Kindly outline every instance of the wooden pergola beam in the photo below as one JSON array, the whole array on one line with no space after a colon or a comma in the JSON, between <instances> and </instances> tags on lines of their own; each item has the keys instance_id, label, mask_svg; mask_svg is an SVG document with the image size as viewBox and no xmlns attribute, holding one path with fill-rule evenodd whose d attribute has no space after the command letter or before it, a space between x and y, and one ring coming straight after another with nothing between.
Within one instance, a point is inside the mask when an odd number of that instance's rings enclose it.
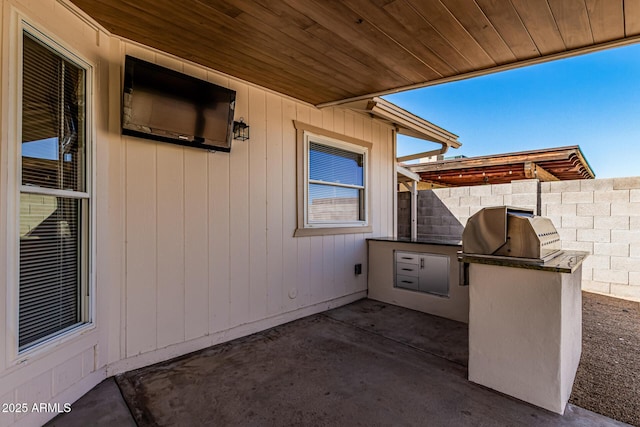
<instances>
[{"instance_id":1,"label":"wooden pergola beam","mask_svg":"<svg viewBox=\"0 0 640 427\"><path fill-rule=\"evenodd\" d=\"M573 157L580 154L579 146L568 146L562 147L533 150L521 152L507 153L465 158L453 159L449 159L433 162L422 163L408 166L413 172L428 172L442 170L447 170L477 168L482 168L520 164L527 162L545 163L557 161L567 161ZM579 161L584 158L581 157L577 159Z\"/></svg>"},{"instance_id":2,"label":"wooden pergola beam","mask_svg":"<svg viewBox=\"0 0 640 427\"><path fill-rule=\"evenodd\" d=\"M524 163L524 167L525 177L529 179L538 179L542 182L555 181L560 181L557 177L545 169L534 162L528 161Z\"/></svg>"}]
</instances>

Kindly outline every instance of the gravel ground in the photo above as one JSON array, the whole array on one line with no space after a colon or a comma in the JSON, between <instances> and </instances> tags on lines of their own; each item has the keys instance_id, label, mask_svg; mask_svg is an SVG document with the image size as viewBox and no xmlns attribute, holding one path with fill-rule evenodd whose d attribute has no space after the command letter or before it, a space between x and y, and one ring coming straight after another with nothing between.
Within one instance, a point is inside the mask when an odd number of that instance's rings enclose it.
<instances>
[{"instance_id":1,"label":"gravel ground","mask_svg":"<svg viewBox=\"0 0 640 427\"><path fill-rule=\"evenodd\" d=\"M640 426L640 303L591 293L583 292L583 344L582 355L571 397L570 402L578 406L636 426Z\"/></svg>"}]
</instances>

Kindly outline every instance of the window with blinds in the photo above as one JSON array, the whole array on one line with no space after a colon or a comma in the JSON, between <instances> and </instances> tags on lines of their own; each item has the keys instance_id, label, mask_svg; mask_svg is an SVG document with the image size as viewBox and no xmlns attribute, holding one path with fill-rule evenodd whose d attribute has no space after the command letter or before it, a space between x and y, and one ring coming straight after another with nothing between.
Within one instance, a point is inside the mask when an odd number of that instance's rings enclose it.
<instances>
[{"instance_id":1,"label":"window with blinds","mask_svg":"<svg viewBox=\"0 0 640 427\"><path fill-rule=\"evenodd\" d=\"M323 226L330 227L366 225L366 160L367 150L363 147L321 139L309 135L307 146L307 155L306 222L308 226Z\"/></svg>"},{"instance_id":2,"label":"window with blinds","mask_svg":"<svg viewBox=\"0 0 640 427\"><path fill-rule=\"evenodd\" d=\"M87 70L26 31L23 33L21 157L19 275L19 305L18 340L19 350L23 350L88 321L87 291L88 287L88 225L89 197L86 172L86 92Z\"/></svg>"}]
</instances>

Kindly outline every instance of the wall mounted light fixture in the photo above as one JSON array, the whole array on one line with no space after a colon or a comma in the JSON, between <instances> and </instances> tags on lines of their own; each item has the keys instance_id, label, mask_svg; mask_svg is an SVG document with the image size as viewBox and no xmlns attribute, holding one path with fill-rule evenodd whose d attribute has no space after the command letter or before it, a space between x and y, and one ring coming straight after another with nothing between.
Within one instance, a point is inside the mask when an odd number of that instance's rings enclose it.
<instances>
[{"instance_id":1,"label":"wall mounted light fixture","mask_svg":"<svg viewBox=\"0 0 640 427\"><path fill-rule=\"evenodd\" d=\"M249 139L249 126L244 122L244 118L240 117L239 121L233 121L233 136L234 140L239 140L243 141Z\"/></svg>"}]
</instances>

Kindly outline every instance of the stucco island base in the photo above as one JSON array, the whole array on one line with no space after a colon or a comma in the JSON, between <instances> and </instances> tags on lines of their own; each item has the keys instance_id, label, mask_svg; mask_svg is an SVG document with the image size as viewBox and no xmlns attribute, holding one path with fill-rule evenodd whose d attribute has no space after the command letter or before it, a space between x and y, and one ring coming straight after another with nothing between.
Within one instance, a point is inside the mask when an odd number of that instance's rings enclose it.
<instances>
[{"instance_id":1,"label":"stucco island base","mask_svg":"<svg viewBox=\"0 0 640 427\"><path fill-rule=\"evenodd\" d=\"M470 264L469 275L470 308L469 325L469 380L557 413L563 414L571 392L581 354L581 266L570 273L564 273L482 264Z\"/></svg>"}]
</instances>

